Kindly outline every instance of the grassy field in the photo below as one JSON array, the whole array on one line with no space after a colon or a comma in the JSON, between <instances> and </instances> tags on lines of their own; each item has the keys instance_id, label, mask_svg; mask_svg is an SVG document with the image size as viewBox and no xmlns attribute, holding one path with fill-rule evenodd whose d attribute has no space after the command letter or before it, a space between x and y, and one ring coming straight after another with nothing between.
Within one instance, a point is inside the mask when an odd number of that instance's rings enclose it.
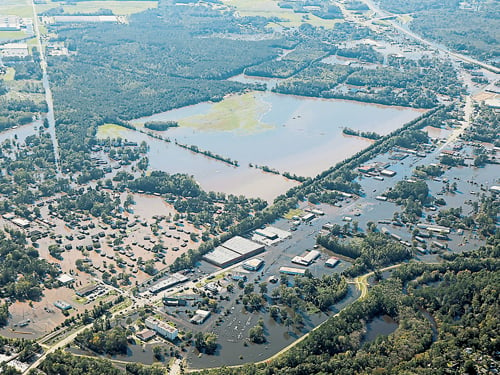
<instances>
[{"instance_id":1,"label":"grassy field","mask_svg":"<svg viewBox=\"0 0 500 375\"><path fill-rule=\"evenodd\" d=\"M116 124L112 124L108 123L101 126L99 126L96 136L97 138L101 139L112 138L110 139L121 137L125 128L121 126Z\"/></svg>"},{"instance_id":2,"label":"grassy field","mask_svg":"<svg viewBox=\"0 0 500 375\"><path fill-rule=\"evenodd\" d=\"M14 80L15 73L15 69L10 67L8 68L7 69L6 74L1 78L6 81L10 81Z\"/></svg>"},{"instance_id":3,"label":"grassy field","mask_svg":"<svg viewBox=\"0 0 500 375\"><path fill-rule=\"evenodd\" d=\"M79 2L73 5L67 5L61 4L66 14L83 13L93 13L98 11L101 9L110 9L115 15L128 15L140 12L150 8L157 8L159 2L155 1L133 1L100 0L96 1L89 1Z\"/></svg>"},{"instance_id":4,"label":"grassy field","mask_svg":"<svg viewBox=\"0 0 500 375\"><path fill-rule=\"evenodd\" d=\"M9 40L13 40L11 41L18 40L19 40L27 37L30 36L23 31L0 31L0 40L5 40L3 41Z\"/></svg>"},{"instance_id":5,"label":"grassy field","mask_svg":"<svg viewBox=\"0 0 500 375\"><path fill-rule=\"evenodd\" d=\"M128 15L140 12L150 8L156 8L159 1L135 1L103 0L79 2L74 5L67 5L62 1L56 1L48 0L46 4L37 4L36 7L38 13L57 7L62 6L65 12L69 14L80 13L92 13L102 9L110 9L117 15ZM0 14L15 15L22 17L33 17L31 2L30 0L0 0Z\"/></svg>"},{"instance_id":6,"label":"grassy field","mask_svg":"<svg viewBox=\"0 0 500 375\"><path fill-rule=\"evenodd\" d=\"M245 132L253 132L271 128L271 126L262 122L261 117L270 109L270 105L261 100L261 93L255 92L251 92L241 95L236 95L230 96L218 103L215 103L207 114L188 117L179 121L179 125L198 129L226 131L237 130Z\"/></svg>"},{"instance_id":7,"label":"grassy field","mask_svg":"<svg viewBox=\"0 0 500 375\"><path fill-rule=\"evenodd\" d=\"M307 23L317 27L322 26L326 28L332 28L338 22L342 22L342 20L328 20L322 19L311 14L295 13L290 9L283 9L278 6L278 1L272 0L222 0L225 5L235 8L241 16L259 16L267 18L276 17L283 19L278 24L284 27L295 27L299 26L303 23Z\"/></svg>"},{"instance_id":8,"label":"grassy field","mask_svg":"<svg viewBox=\"0 0 500 375\"><path fill-rule=\"evenodd\" d=\"M299 216L299 217L303 215L304 213L304 211L300 209L292 209L287 213L283 216L283 217L288 220L293 220L291 219L295 216Z\"/></svg>"}]
</instances>

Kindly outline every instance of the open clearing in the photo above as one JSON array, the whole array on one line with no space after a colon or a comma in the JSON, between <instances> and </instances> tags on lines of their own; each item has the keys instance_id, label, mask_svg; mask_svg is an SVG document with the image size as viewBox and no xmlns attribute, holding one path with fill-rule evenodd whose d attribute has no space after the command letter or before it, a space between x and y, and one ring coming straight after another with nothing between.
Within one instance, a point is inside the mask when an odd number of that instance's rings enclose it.
<instances>
[{"instance_id":1,"label":"open clearing","mask_svg":"<svg viewBox=\"0 0 500 375\"><path fill-rule=\"evenodd\" d=\"M333 28L336 22L342 22L342 20L330 20L322 19L311 14L303 13L296 13L291 9L284 9L279 7L277 1L261 0L223 0L223 3L228 6L233 7L238 11L241 16L259 16L267 18L277 17L282 21L276 22L280 25L286 27L295 27L299 26L303 23L307 23L318 27Z\"/></svg>"},{"instance_id":2,"label":"open clearing","mask_svg":"<svg viewBox=\"0 0 500 375\"><path fill-rule=\"evenodd\" d=\"M59 6L60 5L62 6L66 14L85 13L95 13L102 9L109 9L116 15L128 15L144 11L144 10L152 8L157 8L159 2L155 1L117 1L115 0L111 1L102 0L98 1L86 1L80 2L70 5L68 5L62 2L61 3L53 2L52 4Z\"/></svg>"},{"instance_id":3,"label":"open clearing","mask_svg":"<svg viewBox=\"0 0 500 375\"><path fill-rule=\"evenodd\" d=\"M179 125L204 130L212 130L227 131L238 130L247 133L272 128L272 126L261 121L262 116L271 109L269 104L264 102L259 93L252 92L241 95L233 95L228 97L222 101L214 104L207 114L196 115L180 120Z\"/></svg>"}]
</instances>

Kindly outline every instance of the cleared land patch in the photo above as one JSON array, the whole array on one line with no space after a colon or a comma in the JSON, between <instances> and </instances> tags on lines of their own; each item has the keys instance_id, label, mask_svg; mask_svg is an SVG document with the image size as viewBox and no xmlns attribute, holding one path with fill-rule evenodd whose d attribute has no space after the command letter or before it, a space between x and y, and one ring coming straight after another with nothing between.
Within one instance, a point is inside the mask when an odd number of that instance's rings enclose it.
<instances>
[{"instance_id":1,"label":"cleared land patch","mask_svg":"<svg viewBox=\"0 0 500 375\"><path fill-rule=\"evenodd\" d=\"M239 130L247 133L271 128L272 126L262 122L262 116L270 110L270 105L262 100L260 93L255 92L252 92L241 95L233 95L228 97L222 101L214 104L207 114L190 116L179 121L180 126L190 127L205 130L215 130L224 131Z\"/></svg>"}]
</instances>

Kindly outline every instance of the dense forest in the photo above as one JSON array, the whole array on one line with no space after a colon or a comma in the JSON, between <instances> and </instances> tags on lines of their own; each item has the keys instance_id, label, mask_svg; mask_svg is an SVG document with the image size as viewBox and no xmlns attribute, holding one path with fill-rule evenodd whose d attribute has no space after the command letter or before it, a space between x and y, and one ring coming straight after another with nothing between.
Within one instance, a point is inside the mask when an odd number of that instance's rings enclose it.
<instances>
[{"instance_id":1,"label":"dense forest","mask_svg":"<svg viewBox=\"0 0 500 375\"><path fill-rule=\"evenodd\" d=\"M0 288L2 297L8 297L14 300L39 300L43 294L43 287L44 283L48 287L56 287L58 283L55 278L60 272L54 265L39 257L39 253L35 248L27 246L26 235L20 231L6 229L0 232ZM6 320L0 319L1 322L6 323Z\"/></svg>"},{"instance_id":2,"label":"dense forest","mask_svg":"<svg viewBox=\"0 0 500 375\"><path fill-rule=\"evenodd\" d=\"M449 62L424 57L417 61L402 58L394 59L389 59L387 66L380 66L375 69L370 69L318 62L313 63L292 77L279 83L274 90L281 93L328 98L341 98L392 105L398 105L422 108L432 108L438 104L437 94L453 97L458 97L463 91L462 85L458 79L456 71ZM361 60L365 59L370 60L370 56L365 49L351 51L348 55L344 51L344 56L354 57Z\"/></svg>"}]
</instances>

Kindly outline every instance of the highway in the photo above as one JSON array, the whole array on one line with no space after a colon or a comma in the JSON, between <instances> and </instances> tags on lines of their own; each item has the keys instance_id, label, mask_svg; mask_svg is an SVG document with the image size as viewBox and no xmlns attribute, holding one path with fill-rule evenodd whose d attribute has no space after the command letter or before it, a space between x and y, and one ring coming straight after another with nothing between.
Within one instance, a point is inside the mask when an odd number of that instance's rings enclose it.
<instances>
[{"instance_id":1,"label":"highway","mask_svg":"<svg viewBox=\"0 0 500 375\"><path fill-rule=\"evenodd\" d=\"M31 0L33 15L33 25L36 35L37 45L40 55L40 63L42 70L43 78L42 76L42 81L45 93L45 97L48 108L47 117L49 126L48 130L53 144L53 148L56 171L56 177L58 178L62 176L60 165L59 147L58 144L55 126L55 121L53 99L47 72L47 65L45 57L45 52L42 45L42 40L39 26L38 17L34 0Z\"/></svg>"},{"instance_id":2,"label":"highway","mask_svg":"<svg viewBox=\"0 0 500 375\"><path fill-rule=\"evenodd\" d=\"M500 73L500 69L496 67L473 58L454 52L443 46L435 43L424 38L393 20L389 17L397 17L398 15L383 10L378 7L370 0L362 0L374 13L371 20L368 22L374 21L374 19L385 19L392 27L414 39L459 60L477 65L496 74Z\"/></svg>"}]
</instances>

